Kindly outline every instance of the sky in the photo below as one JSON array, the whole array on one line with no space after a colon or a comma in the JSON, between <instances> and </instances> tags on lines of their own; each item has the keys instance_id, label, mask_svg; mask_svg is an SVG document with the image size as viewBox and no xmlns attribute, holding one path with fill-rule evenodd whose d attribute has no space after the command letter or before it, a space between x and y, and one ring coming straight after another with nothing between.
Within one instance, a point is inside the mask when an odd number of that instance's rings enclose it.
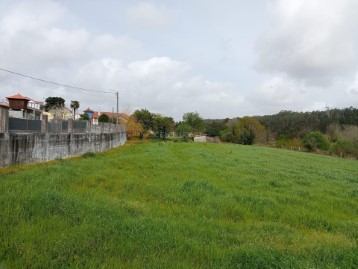
<instances>
[{"instance_id":1,"label":"sky","mask_svg":"<svg viewBox=\"0 0 358 269\"><path fill-rule=\"evenodd\" d=\"M68 107L72 99L80 102L80 112L88 108L101 111L116 111L116 95L111 91L118 91L120 112L131 113L137 109L145 108L154 113L158 113L180 120L184 113L197 111L203 118L228 118L278 113L282 110L303 111L323 110L328 108L358 107L358 0L183 0L179 1L165 0L142 1L130 0L61 0L0 0L0 68L42 79L96 91L86 91L48 84L0 71L0 101L18 93L41 102L50 96L63 97Z\"/></svg>"}]
</instances>

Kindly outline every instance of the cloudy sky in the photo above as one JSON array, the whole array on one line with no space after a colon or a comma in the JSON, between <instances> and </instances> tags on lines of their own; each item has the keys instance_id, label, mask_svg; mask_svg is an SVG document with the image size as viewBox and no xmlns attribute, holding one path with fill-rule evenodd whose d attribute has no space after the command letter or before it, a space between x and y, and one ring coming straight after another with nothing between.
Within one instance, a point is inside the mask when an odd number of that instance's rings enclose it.
<instances>
[{"instance_id":1,"label":"cloudy sky","mask_svg":"<svg viewBox=\"0 0 358 269\"><path fill-rule=\"evenodd\" d=\"M159 0L147 1L125 0L76 0L0 0L0 68L52 81L94 90L119 92L119 110L130 113L139 108L146 108L152 112L174 117L178 121L185 112L197 111L205 118L220 118L277 113L282 110L306 111L323 109L327 106L339 108L358 105L358 0L185 0L177 1ZM76 90L39 82L0 71L0 102L6 97L18 93L40 101L50 96L63 96L68 106L71 100L79 100L81 111L89 107L95 110L108 111L116 110L115 94Z\"/></svg>"}]
</instances>

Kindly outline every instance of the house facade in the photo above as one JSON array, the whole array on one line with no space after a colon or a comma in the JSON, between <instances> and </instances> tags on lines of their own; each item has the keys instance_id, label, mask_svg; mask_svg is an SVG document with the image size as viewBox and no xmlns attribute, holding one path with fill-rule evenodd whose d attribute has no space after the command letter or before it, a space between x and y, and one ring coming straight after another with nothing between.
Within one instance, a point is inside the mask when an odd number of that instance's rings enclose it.
<instances>
[{"instance_id":1,"label":"house facade","mask_svg":"<svg viewBox=\"0 0 358 269\"><path fill-rule=\"evenodd\" d=\"M123 124L127 124L129 117L127 114L123 113L105 112L98 111L94 111L89 108L88 107L85 111L84 109L84 113L87 114L92 124L97 125L99 124L99 117L104 114L106 114L109 118L110 119L117 119L118 116L119 123Z\"/></svg>"},{"instance_id":2,"label":"house facade","mask_svg":"<svg viewBox=\"0 0 358 269\"><path fill-rule=\"evenodd\" d=\"M9 113L9 117L20 118L33 119L37 119L41 120L43 115L43 111L41 106L42 102L39 102L22 95L18 93L18 94L11 96L6 97L8 101Z\"/></svg>"}]
</instances>

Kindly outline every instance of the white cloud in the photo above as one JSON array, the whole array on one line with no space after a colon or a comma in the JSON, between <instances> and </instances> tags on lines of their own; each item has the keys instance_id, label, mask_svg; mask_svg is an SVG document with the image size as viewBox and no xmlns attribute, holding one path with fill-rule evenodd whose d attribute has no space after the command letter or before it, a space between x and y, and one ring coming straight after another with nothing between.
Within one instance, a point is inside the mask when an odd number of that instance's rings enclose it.
<instances>
[{"instance_id":1,"label":"white cloud","mask_svg":"<svg viewBox=\"0 0 358 269\"><path fill-rule=\"evenodd\" d=\"M358 37L356 29L358 18L353 10L358 10L358 2L354 0L317 0L313 1L297 0L274 0L272 7L272 13L275 19L273 27L266 32L260 40L258 46L258 61L257 65L260 70L271 73L277 72L284 73L295 79L302 80L309 84L326 86L330 84L338 77L350 75L355 71L358 66L358 56L356 48L358 44Z\"/></svg>"},{"instance_id":2,"label":"white cloud","mask_svg":"<svg viewBox=\"0 0 358 269\"><path fill-rule=\"evenodd\" d=\"M127 16L128 22L132 25L145 29L165 29L169 27L173 23L174 13L173 11L169 9L164 6L160 6L150 2L141 2L132 6L127 9Z\"/></svg>"},{"instance_id":3,"label":"white cloud","mask_svg":"<svg viewBox=\"0 0 358 269\"><path fill-rule=\"evenodd\" d=\"M268 111L271 113L275 113L281 110L290 110L294 108L298 109L302 109L301 105L307 97L307 93L305 88L303 84L298 83L291 79L286 76L279 75L271 78L264 82L254 91L253 91L249 97L249 100L254 104L261 108L262 111Z\"/></svg>"},{"instance_id":4,"label":"white cloud","mask_svg":"<svg viewBox=\"0 0 358 269\"><path fill-rule=\"evenodd\" d=\"M344 95L344 100L342 100L342 103L345 104L346 107L353 106L358 103L358 72L357 72L354 80L348 87L348 88L345 94Z\"/></svg>"},{"instance_id":5,"label":"white cloud","mask_svg":"<svg viewBox=\"0 0 358 269\"><path fill-rule=\"evenodd\" d=\"M139 41L134 39L127 36L121 36L117 37L113 35L109 34L101 34L92 38L91 44L89 44L89 49L92 55L97 55L100 57L107 57L118 58L125 57L129 54L137 53L140 49L143 49L143 44Z\"/></svg>"},{"instance_id":6,"label":"white cloud","mask_svg":"<svg viewBox=\"0 0 358 269\"><path fill-rule=\"evenodd\" d=\"M264 73L257 74L248 66L253 62L247 48L251 46L251 40L244 45L240 41L254 39L255 33L251 33L252 28L238 28L237 25L244 25L249 20L244 16L238 17L231 7L242 7L242 1L234 1L229 5L221 5L218 12L216 1L198 1L188 13L186 5L161 1L145 2L113 1L111 12L119 17L104 20L100 16L95 28L88 21L89 13L77 7L81 4L51 0L30 0L26 1L6 1L0 3L0 67L49 80L90 89L119 91L121 111L128 106L132 109L147 108L151 111L180 119L184 112L196 111L208 118L220 118L267 113L274 113L284 109L291 110L312 109L326 103L334 106L349 105L358 101L358 79L353 78L358 69L356 26L358 22L354 12L358 8L355 0L328 1L278 0L273 1L272 14L275 20L273 26L259 39L257 65ZM90 108L110 111L116 104L115 95L72 90L42 83L0 72L1 94L0 99L18 92L39 100L51 96L62 96L69 103L71 99L80 101L81 109ZM251 7L250 12L257 9L259 5L257 0ZM258 22L252 19L253 23L258 30ZM205 10L206 6L211 8L209 14ZM92 7L100 5L91 3Z\"/></svg>"},{"instance_id":7,"label":"white cloud","mask_svg":"<svg viewBox=\"0 0 358 269\"><path fill-rule=\"evenodd\" d=\"M146 108L153 112L171 116L179 120L184 112L193 111L197 111L206 117L221 117L236 116L243 101L243 97L237 95L237 90L234 85L229 83L209 81L199 76L193 76L190 64L183 62L176 61L167 57L155 57L147 60L130 62L126 64L117 60L111 59L103 59L89 63L81 67L74 82L76 84L95 87L105 86L109 89L120 91L120 101L122 110L127 107L133 109ZM104 106L105 102L109 108L113 102L113 96L104 94L100 96ZM97 107L96 101L88 97L85 101L92 107Z\"/></svg>"},{"instance_id":8,"label":"white cloud","mask_svg":"<svg viewBox=\"0 0 358 269\"><path fill-rule=\"evenodd\" d=\"M1 29L9 34L14 35L20 32L25 31L36 31L44 29L54 24L59 21L62 16L66 13L66 9L62 6L59 3L47 0L39 0L37 1L31 0L27 1L24 1L17 3L7 12L2 16L4 16L0 21Z\"/></svg>"},{"instance_id":9,"label":"white cloud","mask_svg":"<svg viewBox=\"0 0 358 269\"><path fill-rule=\"evenodd\" d=\"M20 72L29 72L34 75L43 75L44 71L48 72L51 68L66 67L71 66L74 59L78 60L86 58L86 51L82 48L88 43L90 35L85 29L74 29L68 30L58 27L60 23L66 16L66 9L55 2L45 1L25 1L17 4L7 13L3 17L0 21L0 57L2 66L9 69L14 69Z\"/></svg>"}]
</instances>

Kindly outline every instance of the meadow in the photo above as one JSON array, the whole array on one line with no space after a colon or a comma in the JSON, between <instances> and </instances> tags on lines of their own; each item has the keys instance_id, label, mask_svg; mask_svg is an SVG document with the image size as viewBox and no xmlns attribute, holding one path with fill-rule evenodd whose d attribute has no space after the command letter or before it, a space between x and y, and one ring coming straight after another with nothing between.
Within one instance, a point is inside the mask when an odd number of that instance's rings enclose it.
<instances>
[{"instance_id":1,"label":"meadow","mask_svg":"<svg viewBox=\"0 0 358 269\"><path fill-rule=\"evenodd\" d=\"M225 144L172 143L133 143L102 153L90 153L80 157L27 166L13 166L0 169L0 268L358 268L358 161L271 148Z\"/></svg>"}]
</instances>

